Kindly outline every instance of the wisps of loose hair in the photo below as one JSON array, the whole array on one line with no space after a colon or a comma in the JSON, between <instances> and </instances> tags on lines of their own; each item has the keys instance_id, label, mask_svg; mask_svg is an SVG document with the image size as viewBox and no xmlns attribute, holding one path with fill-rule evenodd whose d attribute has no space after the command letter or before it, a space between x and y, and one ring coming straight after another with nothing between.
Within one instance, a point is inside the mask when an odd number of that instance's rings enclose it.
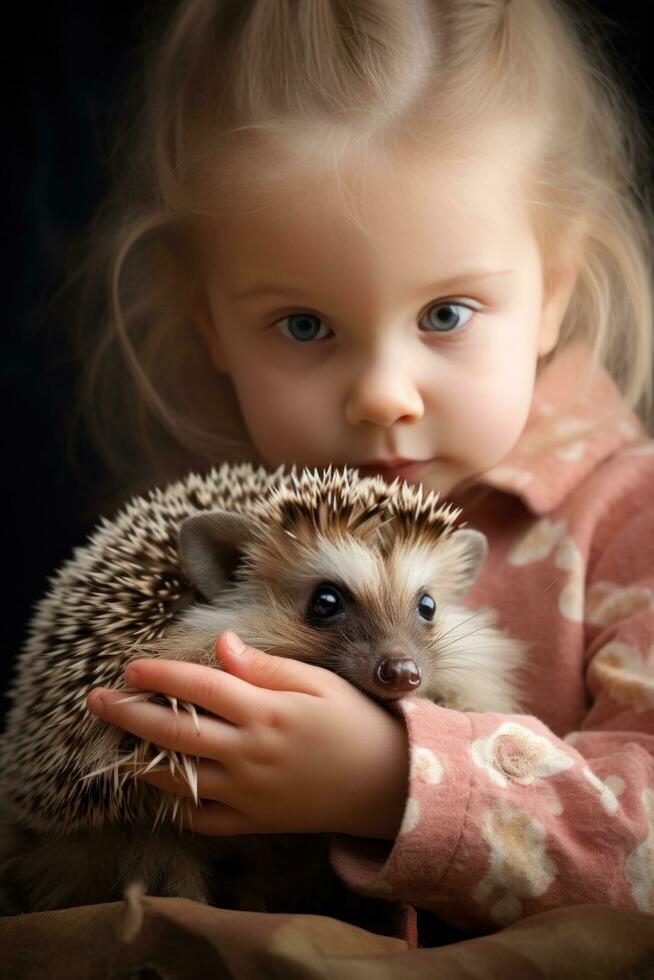
<instances>
[{"instance_id":1,"label":"wisps of loose hair","mask_svg":"<svg viewBox=\"0 0 654 980\"><path fill-rule=\"evenodd\" d=\"M619 79L610 51L610 22L578 0L209 0L181 0L145 48L143 74L135 78L111 156L112 190L85 234L71 246L69 277L62 292L75 300L74 348L82 366L78 405L98 450L129 492L225 461L256 460L230 379L213 370L191 313L201 285L202 258L196 220L223 200L249 209L260 206L259 192L289 183L294 166L309 164L334 181L356 221L356 193L348 194L341 176L372 159L401 163L406 147L456 154L494 126L516 123L533 137L527 193L547 272L562 252L569 229L583 227L585 236L578 280L552 357L572 339L583 339L616 380L629 406L646 415L652 407L652 216L648 164L653 142L626 81ZM267 161L276 160L262 172L262 149ZM152 7L153 25L162 10Z\"/></svg>"}]
</instances>

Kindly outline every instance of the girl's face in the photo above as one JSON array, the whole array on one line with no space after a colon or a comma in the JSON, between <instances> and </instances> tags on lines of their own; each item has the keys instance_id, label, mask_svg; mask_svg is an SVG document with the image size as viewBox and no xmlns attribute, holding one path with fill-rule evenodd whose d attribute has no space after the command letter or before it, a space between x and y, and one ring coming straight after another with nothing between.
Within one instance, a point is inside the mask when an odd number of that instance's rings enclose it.
<instances>
[{"instance_id":1,"label":"girl's face","mask_svg":"<svg viewBox=\"0 0 654 980\"><path fill-rule=\"evenodd\" d=\"M441 160L386 169L382 163L358 185L356 204L369 236L350 220L346 204L316 179L298 179L280 200L279 193L267 207L215 221L208 229L209 258L205 305L196 314L217 371L230 375L252 441L265 465L273 469L283 463L314 467L360 465L399 458L422 461L406 478L446 494L500 462L517 442L528 416L539 357L553 349L575 277L562 272L548 296L544 296L543 265L521 193L521 163L509 152L487 147L473 160L450 165Z\"/></svg>"}]
</instances>

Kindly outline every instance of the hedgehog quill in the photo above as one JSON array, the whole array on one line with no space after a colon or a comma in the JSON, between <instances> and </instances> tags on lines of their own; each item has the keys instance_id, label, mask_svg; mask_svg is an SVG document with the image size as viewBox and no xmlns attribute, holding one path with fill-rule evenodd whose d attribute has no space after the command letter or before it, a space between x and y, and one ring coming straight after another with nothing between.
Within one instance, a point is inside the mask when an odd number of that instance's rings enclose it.
<instances>
[{"instance_id":1,"label":"hedgehog quill","mask_svg":"<svg viewBox=\"0 0 654 980\"><path fill-rule=\"evenodd\" d=\"M10 710L0 746L0 909L7 914L118 900L128 880L140 879L147 894L182 897L227 908L328 913L336 906L341 919L348 900L327 861L326 835L249 835L229 838L197 836L175 825L181 805L193 820L190 802L132 778L164 760L190 784L197 805L197 760L148 743L86 712L85 699L92 687L123 688L126 698L148 699L190 712L196 721L200 707L127 687L121 674L130 660L149 655L189 661L220 669L214 654L215 640L225 629L234 629L247 644L278 656L304 660L335 672L381 703L404 697L424 697L460 711L521 712L518 672L525 659L525 643L502 633L488 609L472 613L458 603L473 582L486 553L486 537L459 521L462 512L411 484L358 475L358 470L267 470L247 463L226 465L130 500L111 521L106 519L49 581L49 591L37 606L10 690Z\"/></svg>"}]
</instances>

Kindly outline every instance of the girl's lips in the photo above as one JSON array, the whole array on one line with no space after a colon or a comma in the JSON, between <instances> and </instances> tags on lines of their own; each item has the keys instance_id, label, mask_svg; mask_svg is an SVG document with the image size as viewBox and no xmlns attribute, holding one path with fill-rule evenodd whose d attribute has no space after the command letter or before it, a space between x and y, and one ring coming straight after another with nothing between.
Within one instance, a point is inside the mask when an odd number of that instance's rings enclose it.
<instances>
[{"instance_id":1,"label":"girl's lips","mask_svg":"<svg viewBox=\"0 0 654 980\"><path fill-rule=\"evenodd\" d=\"M381 466L357 466L360 476L365 477L379 475L388 482L392 482L397 476L401 480L408 480L414 477L417 472L430 461L428 460L420 460L398 466L389 467Z\"/></svg>"}]
</instances>

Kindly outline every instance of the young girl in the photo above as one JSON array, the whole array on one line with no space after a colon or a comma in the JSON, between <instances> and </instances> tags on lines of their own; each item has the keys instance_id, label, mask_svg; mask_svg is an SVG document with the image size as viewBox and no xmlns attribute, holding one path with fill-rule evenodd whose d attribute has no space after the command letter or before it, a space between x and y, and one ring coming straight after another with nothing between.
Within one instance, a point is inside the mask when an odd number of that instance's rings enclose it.
<instances>
[{"instance_id":1,"label":"young girl","mask_svg":"<svg viewBox=\"0 0 654 980\"><path fill-rule=\"evenodd\" d=\"M589 27L560 0L247 0L183 0L157 46L115 208L107 211L89 270L109 268L110 312L87 373L88 390L109 410L123 464L134 450L150 464L140 484L154 484L226 459L316 467L351 465L424 485L463 507L466 521L489 536L490 555L466 601L472 611L491 606L504 629L531 644L526 715L460 713L416 697L396 701L390 713L353 688L347 699L328 671L245 647L231 630L217 637L216 654L226 670L141 658L126 670L126 683L200 704L218 717L199 723L155 703L113 703L123 695L98 688L88 695L88 710L154 744L200 755L196 832L212 835L295 832L330 833L332 865L349 887L363 894L408 903L407 937L415 945L415 906L467 930L489 931L541 910L590 901L654 912L654 448L639 414L649 405L652 362L651 212L638 164L647 141L630 101L614 81L598 46L581 43ZM189 786L155 770L143 778L165 791L192 797Z\"/></svg>"}]
</instances>

